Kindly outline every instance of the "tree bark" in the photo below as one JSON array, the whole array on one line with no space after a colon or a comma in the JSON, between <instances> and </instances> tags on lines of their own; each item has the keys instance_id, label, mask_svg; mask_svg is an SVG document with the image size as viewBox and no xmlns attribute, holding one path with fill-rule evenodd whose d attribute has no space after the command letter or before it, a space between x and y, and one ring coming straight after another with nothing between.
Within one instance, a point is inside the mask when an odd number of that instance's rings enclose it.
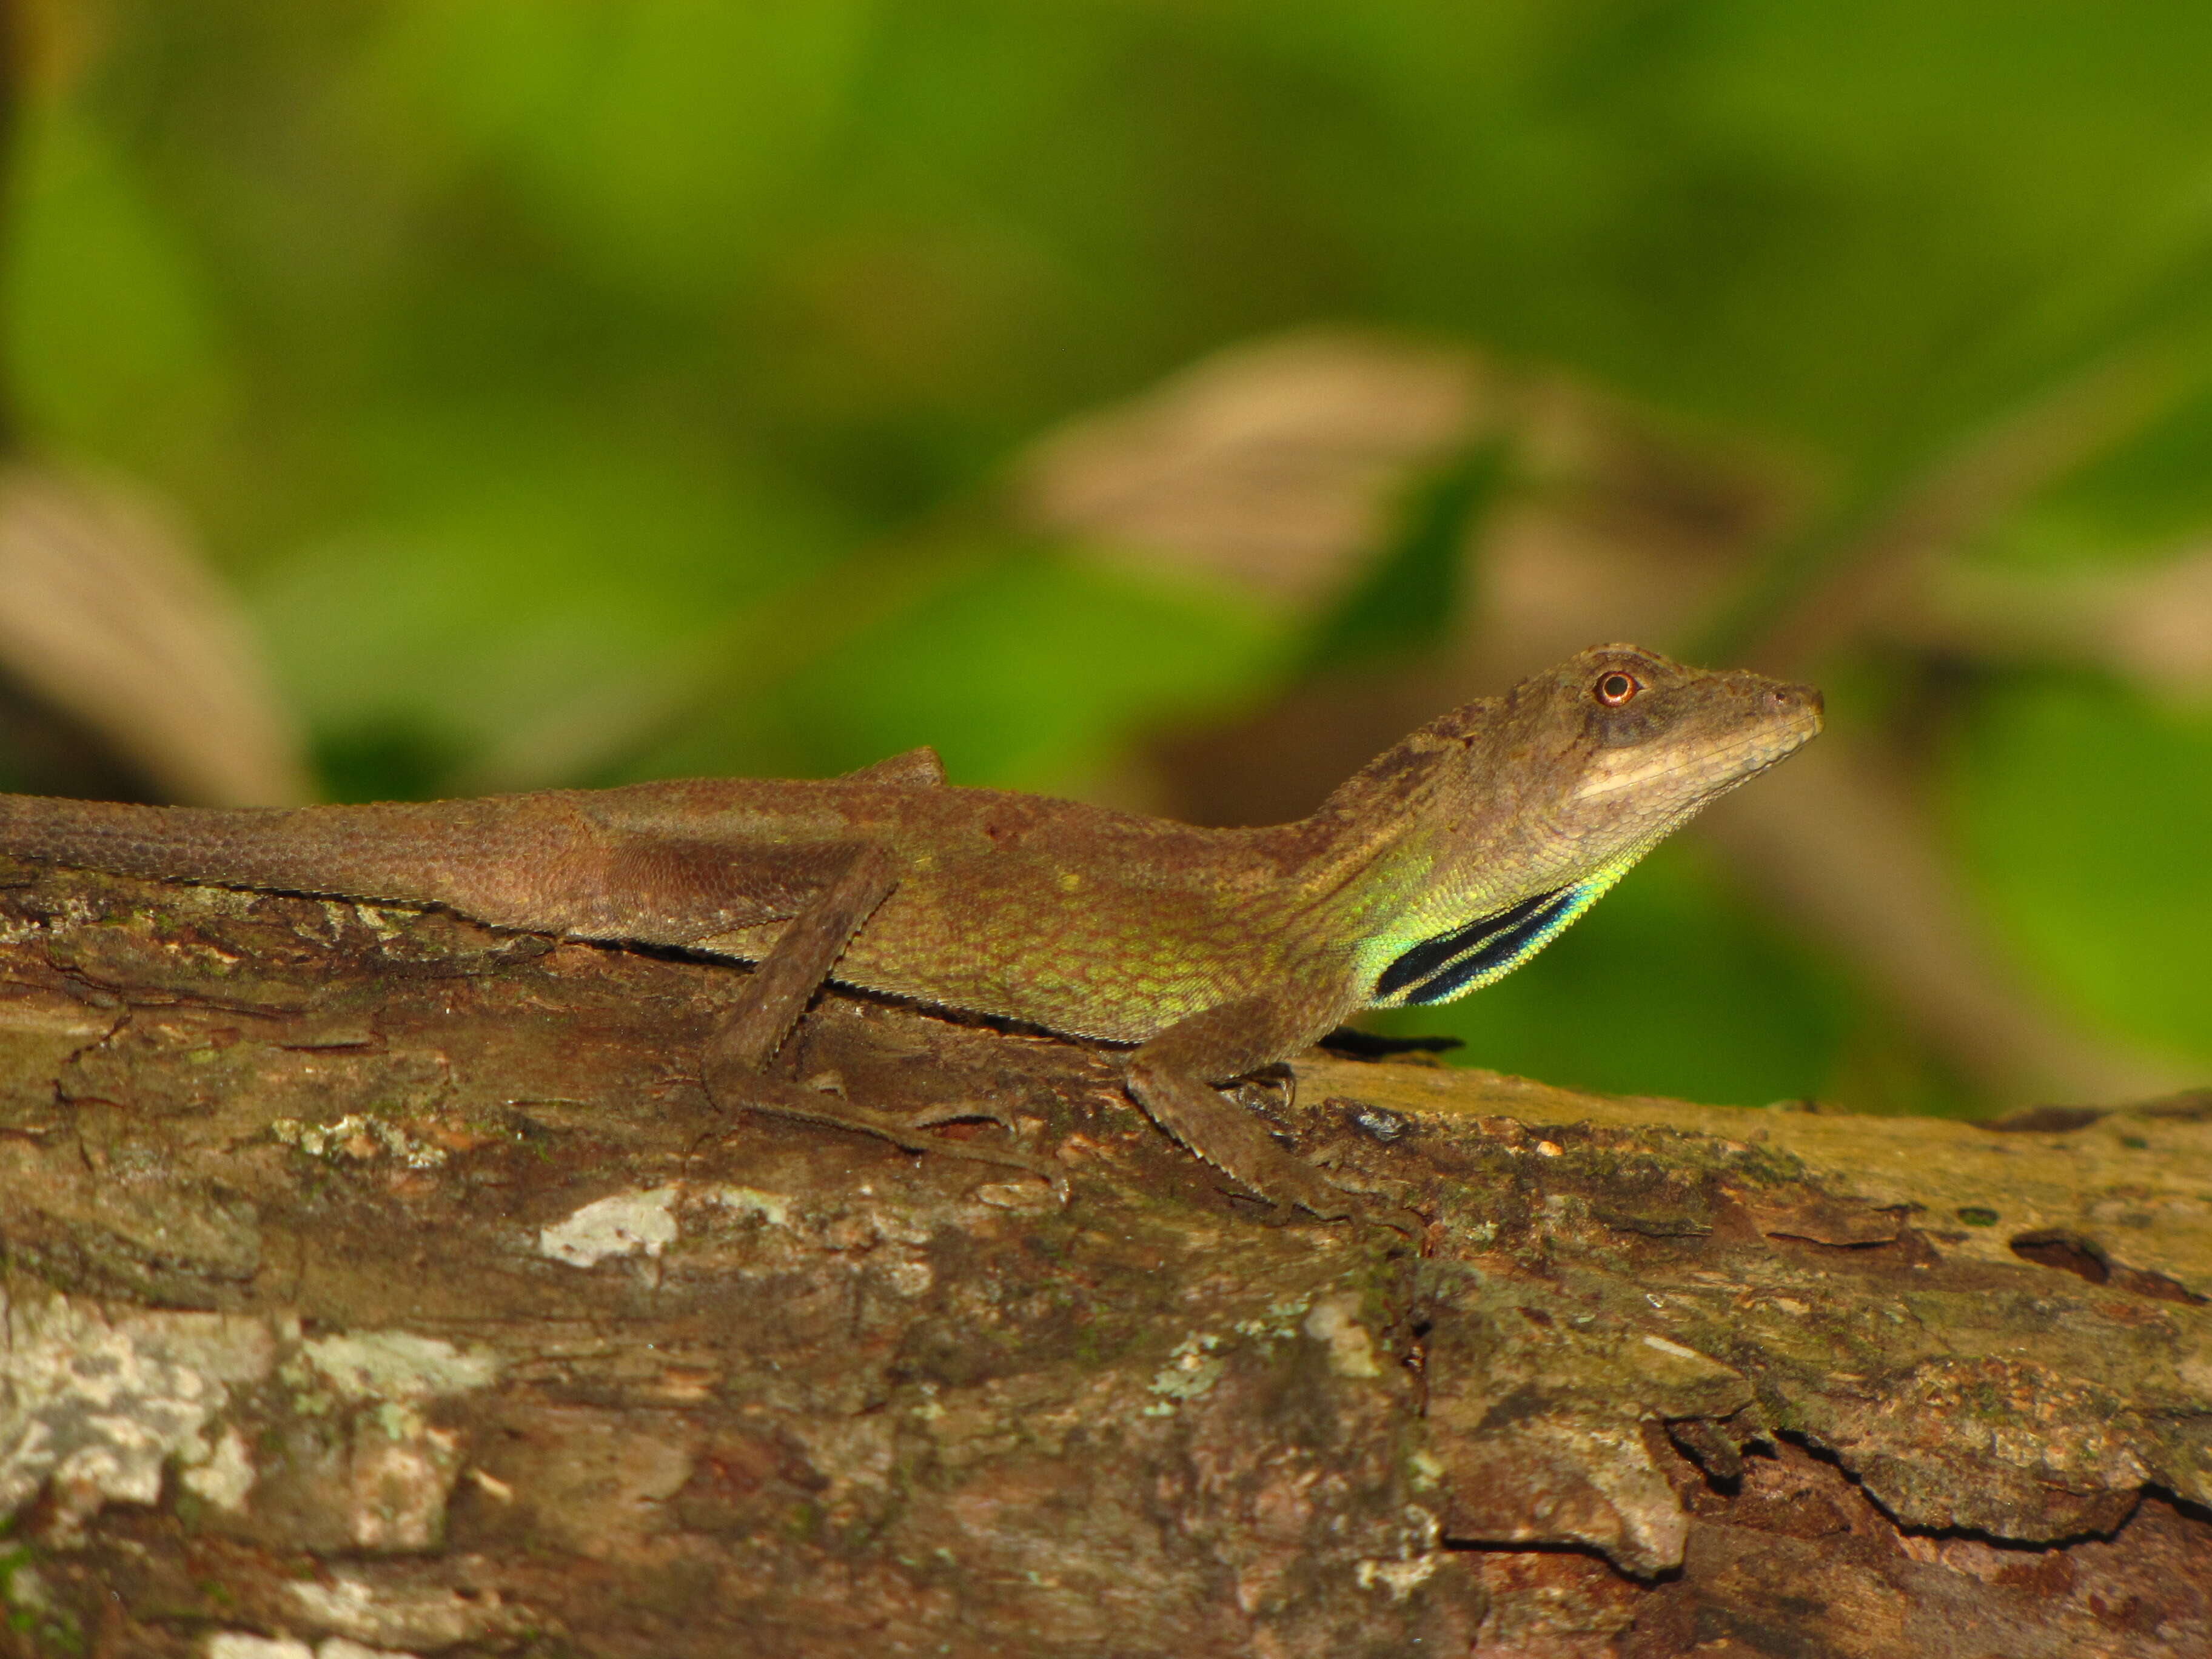
<instances>
[{"instance_id":1,"label":"tree bark","mask_svg":"<svg viewBox=\"0 0 2212 1659\"><path fill-rule=\"evenodd\" d=\"M1290 1218L1229 1194L1134 1112L1106 1051L835 994L797 1038L797 1075L877 1106L976 1102L1011 1121L949 1128L1056 1157L1069 1198L1007 1170L709 1108L694 1058L739 969L484 930L446 915L7 866L0 896L0 1508L3 1651L293 1659L418 1655L1480 1656L2006 1659L2212 1654L2212 1096L1981 1126L1583 1096L1488 1073L1316 1053L1249 1100L1341 1181L1434 1218L1426 1239Z\"/></svg>"}]
</instances>

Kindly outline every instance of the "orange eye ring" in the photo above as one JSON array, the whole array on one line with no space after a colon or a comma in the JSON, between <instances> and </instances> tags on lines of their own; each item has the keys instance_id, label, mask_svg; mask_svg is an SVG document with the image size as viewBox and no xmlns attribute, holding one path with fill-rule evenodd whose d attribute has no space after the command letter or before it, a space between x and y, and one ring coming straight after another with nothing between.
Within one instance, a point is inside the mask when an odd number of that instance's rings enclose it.
<instances>
[{"instance_id":1,"label":"orange eye ring","mask_svg":"<svg viewBox=\"0 0 2212 1659\"><path fill-rule=\"evenodd\" d=\"M1600 678L1592 687L1592 694L1597 703L1610 708L1618 708L1632 700L1643 689L1642 683L1633 676L1624 672L1613 671Z\"/></svg>"}]
</instances>

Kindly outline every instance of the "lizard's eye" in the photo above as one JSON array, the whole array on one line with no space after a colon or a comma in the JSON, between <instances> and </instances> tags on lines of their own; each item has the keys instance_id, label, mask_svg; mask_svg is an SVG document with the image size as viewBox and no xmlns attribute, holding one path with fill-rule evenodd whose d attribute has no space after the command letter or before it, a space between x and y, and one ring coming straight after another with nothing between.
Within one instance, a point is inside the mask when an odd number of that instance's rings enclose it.
<instances>
[{"instance_id":1,"label":"lizard's eye","mask_svg":"<svg viewBox=\"0 0 2212 1659\"><path fill-rule=\"evenodd\" d=\"M1615 708L1628 702L1643 689L1641 682L1627 672L1614 672L1600 678L1593 687L1593 696L1600 704Z\"/></svg>"}]
</instances>

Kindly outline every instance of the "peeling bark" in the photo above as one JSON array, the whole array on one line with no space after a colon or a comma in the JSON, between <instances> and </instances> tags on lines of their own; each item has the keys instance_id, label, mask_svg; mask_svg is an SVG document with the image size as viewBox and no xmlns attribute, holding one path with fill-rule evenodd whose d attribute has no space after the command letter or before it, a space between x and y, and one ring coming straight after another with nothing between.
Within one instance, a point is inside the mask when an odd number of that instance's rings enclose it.
<instances>
[{"instance_id":1,"label":"peeling bark","mask_svg":"<svg viewBox=\"0 0 2212 1659\"><path fill-rule=\"evenodd\" d=\"M798 1074L876 1104L988 1102L1070 1172L1070 1202L996 1168L708 1108L692 1057L740 980L731 968L495 933L442 915L9 866L0 892L0 1483L2 1651L301 1659L418 1655L1463 1655L1486 1659L2206 1655L2212 1638L2212 1099L2021 1120L2012 1128L1584 1097L1490 1073L1316 1054L1250 1101L1341 1179L1435 1218L1423 1251L1386 1231L1302 1224L1227 1194L1136 1115L1097 1049L836 995L802 1029Z\"/></svg>"}]
</instances>

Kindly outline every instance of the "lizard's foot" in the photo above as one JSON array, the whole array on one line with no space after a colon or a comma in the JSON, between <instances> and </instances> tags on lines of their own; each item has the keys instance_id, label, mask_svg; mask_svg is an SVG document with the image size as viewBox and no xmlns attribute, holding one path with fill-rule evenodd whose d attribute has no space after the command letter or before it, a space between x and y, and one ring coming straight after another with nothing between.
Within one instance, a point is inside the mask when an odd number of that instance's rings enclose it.
<instances>
[{"instance_id":1,"label":"lizard's foot","mask_svg":"<svg viewBox=\"0 0 2212 1659\"><path fill-rule=\"evenodd\" d=\"M963 1121L988 1121L1011 1132L1016 1127L1013 1119L989 1105L970 1103L949 1103L920 1108L904 1116L904 1121L916 1130Z\"/></svg>"},{"instance_id":2,"label":"lizard's foot","mask_svg":"<svg viewBox=\"0 0 2212 1659\"><path fill-rule=\"evenodd\" d=\"M1398 1204L1354 1198L1351 1219L1363 1224L1386 1227L1398 1233L1425 1253L1430 1221L1415 1211Z\"/></svg>"},{"instance_id":3,"label":"lizard's foot","mask_svg":"<svg viewBox=\"0 0 2212 1659\"><path fill-rule=\"evenodd\" d=\"M1126 1073L1132 1094L1147 1114L1183 1146L1255 1195L1271 1202L1303 1210L1324 1221L1368 1218L1370 1209L1360 1198L1334 1185L1317 1167L1278 1143L1255 1116L1202 1080L1151 1060L1141 1051L1127 1063Z\"/></svg>"},{"instance_id":4,"label":"lizard's foot","mask_svg":"<svg viewBox=\"0 0 2212 1659\"><path fill-rule=\"evenodd\" d=\"M987 1103L961 1101L923 1105L904 1114L872 1114L896 1121L915 1131L963 1121L988 1121L1013 1133L1017 1127L1014 1118ZM844 1079L841 1073L832 1070L815 1073L803 1079L807 1089L848 1100Z\"/></svg>"},{"instance_id":5,"label":"lizard's foot","mask_svg":"<svg viewBox=\"0 0 2212 1659\"><path fill-rule=\"evenodd\" d=\"M994 1146L949 1139L924 1133L929 1124L983 1117L1003 1122L996 1115L971 1106L927 1109L908 1115L878 1112L852 1103L834 1093L750 1073L733 1073L726 1069L709 1078L708 1090L716 1104L726 1109L744 1108L772 1115L869 1134L915 1153L934 1152L1022 1170L1046 1181L1063 1203L1068 1195L1066 1173L1042 1158Z\"/></svg>"}]
</instances>

